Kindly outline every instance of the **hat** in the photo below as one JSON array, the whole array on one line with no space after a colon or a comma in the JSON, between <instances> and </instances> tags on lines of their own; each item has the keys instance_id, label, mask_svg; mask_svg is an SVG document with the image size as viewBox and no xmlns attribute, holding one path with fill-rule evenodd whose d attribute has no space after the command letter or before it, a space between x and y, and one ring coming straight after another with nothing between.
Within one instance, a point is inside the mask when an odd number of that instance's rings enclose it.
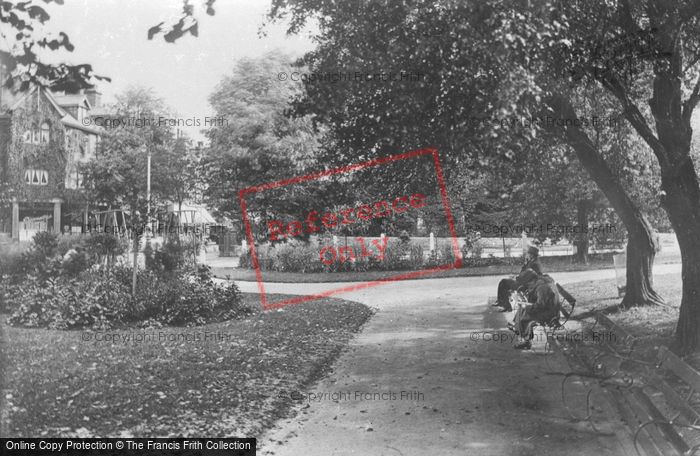
<instances>
[{"instance_id":1,"label":"hat","mask_svg":"<svg viewBox=\"0 0 700 456\"><path fill-rule=\"evenodd\" d=\"M527 253L532 255L534 256L538 256L539 254L539 250L536 246L532 245L529 245L527 249Z\"/></svg>"}]
</instances>

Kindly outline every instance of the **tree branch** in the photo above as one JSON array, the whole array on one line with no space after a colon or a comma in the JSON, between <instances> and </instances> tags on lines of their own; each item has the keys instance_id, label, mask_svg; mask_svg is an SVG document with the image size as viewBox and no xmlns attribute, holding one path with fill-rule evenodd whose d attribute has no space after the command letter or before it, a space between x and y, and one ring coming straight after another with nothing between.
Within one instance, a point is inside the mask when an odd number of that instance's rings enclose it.
<instances>
[{"instance_id":1,"label":"tree branch","mask_svg":"<svg viewBox=\"0 0 700 456\"><path fill-rule=\"evenodd\" d=\"M567 144L573 149L581 163L588 172L591 178L615 209L630 233L634 232L643 235L643 224L638 223L644 218L640 210L625 190L585 131L577 125L576 121L564 126L552 127L560 133ZM578 117L569 99L560 93L553 93L547 103L548 107L554 112L555 117L576 120Z\"/></svg>"},{"instance_id":2,"label":"tree branch","mask_svg":"<svg viewBox=\"0 0 700 456\"><path fill-rule=\"evenodd\" d=\"M630 99L621 83L612 75L607 73L597 78L605 88L611 92L619 101L624 109L623 114L637 132L651 148L662 166L668 163L668 155L664 146L656 136L639 109L634 102Z\"/></svg>"}]
</instances>

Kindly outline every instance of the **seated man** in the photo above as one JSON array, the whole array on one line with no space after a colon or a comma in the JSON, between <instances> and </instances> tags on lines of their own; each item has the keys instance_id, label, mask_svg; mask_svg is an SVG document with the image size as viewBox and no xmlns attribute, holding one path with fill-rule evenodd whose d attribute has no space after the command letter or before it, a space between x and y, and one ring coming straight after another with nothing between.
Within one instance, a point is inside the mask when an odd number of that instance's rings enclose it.
<instances>
[{"instance_id":1,"label":"seated man","mask_svg":"<svg viewBox=\"0 0 700 456\"><path fill-rule=\"evenodd\" d=\"M504 311L511 311L512 309L509 300L510 293L520 287L524 282L524 278L518 279L520 275L518 277L505 279L501 280L498 286L496 306L502 307ZM534 246L530 246L527 250L526 262L521 269L521 275L527 270L533 271L538 275L542 275L542 268L538 258L539 254L539 249Z\"/></svg>"},{"instance_id":2,"label":"seated man","mask_svg":"<svg viewBox=\"0 0 700 456\"><path fill-rule=\"evenodd\" d=\"M550 322L559 316L560 308L560 297L557 284L549 275L542 275L526 284L528 301L532 303L519 308L514 318L513 329L520 337L520 341L515 346L516 349L527 349L531 348L531 341L534 336L533 328L537 323L544 324Z\"/></svg>"}]
</instances>

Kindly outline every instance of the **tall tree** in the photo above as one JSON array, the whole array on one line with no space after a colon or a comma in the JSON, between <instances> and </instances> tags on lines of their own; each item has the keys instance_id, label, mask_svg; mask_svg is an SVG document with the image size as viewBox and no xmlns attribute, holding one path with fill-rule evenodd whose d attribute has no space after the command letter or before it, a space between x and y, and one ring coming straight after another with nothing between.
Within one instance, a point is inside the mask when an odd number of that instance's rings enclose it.
<instances>
[{"instance_id":1,"label":"tall tree","mask_svg":"<svg viewBox=\"0 0 700 456\"><path fill-rule=\"evenodd\" d=\"M450 169L458 169L471 161L487 169L504 156L531 148L542 134L556 137L578 153L575 142L562 136L558 122L522 122L539 118L565 118L561 114L551 113L544 104L542 84L538 79L550 76L546 71L532 73L514 57L527 61L531 51L534 59L543 52L530 49L541 45L536 37L519 38L514 32L503 32L503 23L516 24L528 31L528 22L515 13L517 6L531 14L543 14L537 6L529 9L525 6L485 2L414 1L410 2L361 2L339 5L313 0L274 1L270 17L277 18L291 14L291 32L297 31L309 17L318 18L321 30L318 47L306 57L305 62L314 72L331 71L337 68L348 68L364 74L383 71L422 73L424 77L416 81L409 77L389 82L353 78L346 84L307 84L308 99L297 102L298 112L317 112L320 121L330 123L334 134L344 139L350 152L360 149L380 151L384 148L425 143L435 145L446 154ZM655 250L651 227L638 203L632 199L603 158L593 166L584 154L578 158L616 210L630 233L628 264L628 292L623 301L626 306L661 302L662 298L652 289L651 268ZM578 103L585 106L588 94L578 89ZM611 114L612 106L604 106L601 117ZM588 134L593 130L589 127L577 127ZM567 90L573 87L566 81Z\"/></svg>"},{"instance_id":2,"label":"tall tree","mask_svg":"<svg viewBox=\"0 0 700 456\"><path fill-rule=\"evenodd\" d=\"M628 282L631 274L635 284L642 281L643 289L633 288L633 299L644 300L652 289L649 279L655 244L648 221L613 174L587 131L574 121L579 118L580 105L572 94L586 90L588 84L603 88L607 97L615 102L621 114L655 156L661 175L661 203L668 215L682 251L683 289L680 313L676 334L676 345L681 352L686 353L700 348L700 218L700 190L696 166L691 155L692 115L700 98L700 81L698 77L700 9L697 1L665 1L651 0L633 3L622 0L611 3L600 1L570 3L542 1L527 9L515 1L497 14L497 34L501 36L503 58L513 66L515 74L530 76L531 84L519 92L525 98L537 95L554 118L571 120L559 128L562 138L573 147L581 161L613 205L628 229ZM642 267L630 268L636 256ZM619 151L633 154L638 151Z\"/></svg>"},{"instance_id":3,"label":"tall tree","mask_svg":"<svg viewBox=\"0 0 700 456\"><path fill-rule=\"evenodd\" d=\"M313 161L318 145L318 138L307 118L292 119L285 115L291 100L301 89L301 85L293 80L282 81L275 75L294 72L289 57L277 52L270 52L259 58L245 58L238 61L233 69L232 74L224 79L210 97L210 101L216 112L225 122L208 130L210 145L203 158L203 171L207 186L205 197L218 212L235 220L240 220L240 209L238 203L238 191L247 187L293 177L302 174ZM259 192L251 196L250 208L264 219L287 214L297 214L309 207L311 202L318 202L322 192L312 185L286 186L284 191Z\"/></svg>"},{"instance_id":4,"label":"tall tree","mask_svg":"<svg viewBox=\"0 0 700 456\"><path fill-rule=\"evenodd\" d=\"M115 208L127 208L130 213L130 221L133 239L133 266L132 293L136 291L137 260L141 237L149 221L147 191L147 162L149 153L155 157L161 158L174 155L172 150L177 142L171 127L153 120L166 116L167 110L162 102L151 89L139 87L131 87L117 97L117 102L110 108L110 125L116 126L105 130L95 158L85 166L86 185L95 200L104 202ZM160 177L155 181L162 185L160 189L163 196L168 189L168 174L176 175L180 170L177 165L164 160L163 165L155 175ZM167 164L171 169L164 169Z\"/></svg>"}]
</instances>

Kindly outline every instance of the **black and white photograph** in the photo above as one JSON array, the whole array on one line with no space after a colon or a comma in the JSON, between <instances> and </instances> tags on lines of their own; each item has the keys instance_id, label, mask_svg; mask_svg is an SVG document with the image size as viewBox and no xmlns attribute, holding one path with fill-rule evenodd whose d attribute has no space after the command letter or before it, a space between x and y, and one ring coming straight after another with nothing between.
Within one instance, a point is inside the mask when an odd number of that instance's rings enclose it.
<instances>
[{"instance_id":1,"label":"black and white photograph","mask_svg":"<svg viewBox=\"0 0 700 456\"><path fill-rule=\"evenodd\" d=\"M58 455L373 456L700 455L700 0L0 0L0 456Z\"/></svg>"}]
</instances>

